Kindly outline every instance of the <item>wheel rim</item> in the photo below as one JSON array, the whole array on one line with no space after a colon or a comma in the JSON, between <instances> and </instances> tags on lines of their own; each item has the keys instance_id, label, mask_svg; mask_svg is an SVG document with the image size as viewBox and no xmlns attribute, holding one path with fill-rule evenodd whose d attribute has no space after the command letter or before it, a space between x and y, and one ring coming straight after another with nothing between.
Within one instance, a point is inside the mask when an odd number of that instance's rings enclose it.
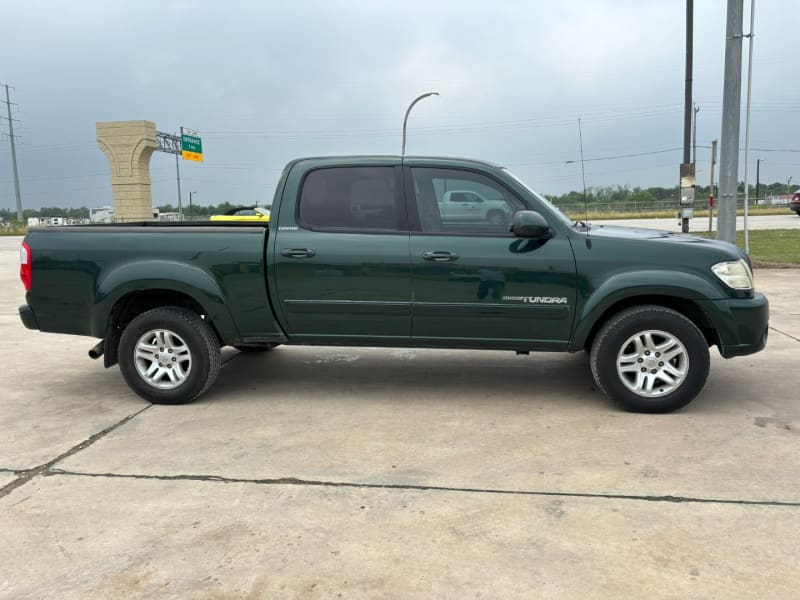
<instances>
[{"instance_id":1,"label":"wheel rim","mask_svg":"<svg viewBox=\"0 0 800 600\"><path fill-rule=\"evenodd\" d=\"M502 214L494 212L489 215L489 223L493 225L502 225L504 222L504 218Z\"/></svg>"},{"instance_id":2,"label":"wheel rim","mask_svg":"<svg viewBox=\"0 0 800 600\"><path fill-rule=\"evenodd\" d=\"M685 346L680 340L671 334L658 330L646 330L631 336L621 347L617 357L616 366L618 376L627 389L641 397L654 398L664 396L674 391L684 383L689 369L689 357Z\"/></svg>"},{"instance_id":3,"label":"wheel rim","mask_svg":"<svg viewBox=\"0 0 800 600\"><path fill-rule=\"evenodd\" d=\"M175 389L185 382L191 372L192 364L192 357L188 346L182 338L174 332L163 329L155 329L147 332L139 338L134 351L136 369L141 378L151 386L158 389L167 390Z\"/></svg>"}]
</instances>

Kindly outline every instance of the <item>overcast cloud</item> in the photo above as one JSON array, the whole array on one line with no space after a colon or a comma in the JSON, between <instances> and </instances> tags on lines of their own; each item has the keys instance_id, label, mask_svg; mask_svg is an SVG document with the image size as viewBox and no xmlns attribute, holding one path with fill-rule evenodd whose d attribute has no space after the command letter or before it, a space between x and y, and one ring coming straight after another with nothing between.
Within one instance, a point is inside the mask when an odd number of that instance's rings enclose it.
<instances>
[{"instance_id":1,"label":"overcast cloud","mask_svg":"<svg viewBox=\"0 0 800 600\"><path fill-rule=\"evenodd\" d=\"M180 125L201 131L206 162L180 164L185 203L191 190L199 203L269 203L282 166L293 157L324 154L399 153L402 116L410 100L427 90L441 93L416 105L409 122L408 153L482 158L507 165L535 189L554 194L580 188L580 165L563 163L579 157L577 118L582 117L585 158L680 148L682 144L685 4L683 0L613 0L498 2L445 1L407 2L354 1L324 2L96 1L74 0L67 2L1 2L0 17L3 27L0 81L15 86L11 100L19 103L18 156L24 207L98 205L111 204L110 167L95 141L95 121L149 119L162 131L176 131ZM800 5L796 0L758 0L756 14L751 147L769 149L800 149L797 29ZM720 132L726 3L721 0L695 0L695 99L699 105L698 144L706 147ZM675 186L681 151L586 164L587 185ZM762 159L762 180L800 181L800 152L753 152ZM154 204L176 203L174 156L156 152L151 161ZM8 141L0 143L0 208L15 208ZM699 182L708 180L709 149L698 149Z\"/></svg>"}]
</instances>

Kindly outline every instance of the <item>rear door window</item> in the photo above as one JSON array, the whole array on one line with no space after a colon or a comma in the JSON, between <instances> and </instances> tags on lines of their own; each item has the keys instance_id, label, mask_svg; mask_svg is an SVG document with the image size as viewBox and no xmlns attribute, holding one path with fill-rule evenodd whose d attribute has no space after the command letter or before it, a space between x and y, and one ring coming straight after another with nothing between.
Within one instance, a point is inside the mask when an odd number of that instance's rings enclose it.
<instances>
[{"instance_id":1,"label":"rear door window","mask_svg":"<svg viewBox=\"0 0 800 600\"><path fill-rule=\"evenodd\" d=\"M397 198L394 167L356 167L319 168L307 174L301 189L298 211L298 223L305 228L319 230L359 231L370 230L376 231L406 229Z\"/></svg>"}]
</instances>

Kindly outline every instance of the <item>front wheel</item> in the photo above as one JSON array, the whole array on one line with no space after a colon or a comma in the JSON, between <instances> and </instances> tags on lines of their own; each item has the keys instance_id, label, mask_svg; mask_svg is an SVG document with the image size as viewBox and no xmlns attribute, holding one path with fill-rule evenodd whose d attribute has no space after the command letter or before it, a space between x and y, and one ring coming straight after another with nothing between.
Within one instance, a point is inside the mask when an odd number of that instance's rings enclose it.
<instances>
[{"instance_id":1,"label":"front wheel","mask_svg":"<svg viewBox=\"0 0 800 600\"><path fill-rule=\"evenodd\" d=\"M220 346L215 333L208 322L192 311L177 307L160 307L140 314L130 322L122 333L119 346L119 359L120 369L129 387L140 396L155 404L182 404L190 402L207 390L217 377L221 364Z\"/></svg>"},{"instance_id":2,"label":"front wheel","mask_svg":"<svg viewBox=\"0 0 800 600\"><path fill-rule=\"evenodd\" d=\"M593 376L599 388L610 398L628 410L636 412L665 413L683 407L696 397L704 385L708 375L710 361L707 342L695 324L677 311L657 305L644 305L624 310L610 318L599 331L592 346L590 359Z\"/></svg>"}]
</instances>

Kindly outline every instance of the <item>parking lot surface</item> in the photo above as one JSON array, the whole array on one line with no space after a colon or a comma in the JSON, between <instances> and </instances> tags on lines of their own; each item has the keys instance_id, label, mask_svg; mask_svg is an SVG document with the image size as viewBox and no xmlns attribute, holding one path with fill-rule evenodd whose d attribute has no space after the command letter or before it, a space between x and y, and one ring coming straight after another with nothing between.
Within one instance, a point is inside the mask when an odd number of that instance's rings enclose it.
<instances>
[{"instance_id":1,"label":"parking lot surface","mask_svg":"<svg viewBox=\"0 0 800 600\"><path fill-rule=\"evenodd\" d=\"M15 311L24 298L17 274L19 238L0 238L0 361L5 376L0 391L0 598L432 597L791 598L800 587L800 417L797 357L800 346L800 270L756 270L757 287L771 298L771 332L766 351L726 362L713 348L710 378L702 394L683 410L666 416L621 413L594 388L585 355L395 349L281 347L263 355L241 355L227 348L217 385L197 402L183 407L150 406L127 389L116 367L108 370L86 356L93 339L25 331Z\"/></svg>"}]
</instances>

